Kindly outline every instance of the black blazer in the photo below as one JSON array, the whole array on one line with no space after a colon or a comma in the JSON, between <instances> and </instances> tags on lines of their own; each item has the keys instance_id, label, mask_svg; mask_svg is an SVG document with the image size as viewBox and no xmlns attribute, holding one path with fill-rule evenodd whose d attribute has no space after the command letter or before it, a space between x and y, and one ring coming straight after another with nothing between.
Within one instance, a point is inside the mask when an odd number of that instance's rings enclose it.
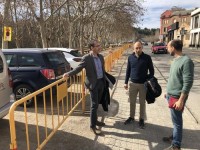
<instances>
[{"instance_id":1,"label":"black blazer","mask_svg":"<svg viewBox=\"0 0 200 150\"><path fill-rule=\"evenodd\" d=\"M100 101L100 105L101 103L104 111L108 111L108 105L110 105L110 98L109 87L109 83L107 80L106 82L102 96L101 100ZM116 80L115 77L110 74L106 72L105 73L106 76L114 86L115 82L116 84Z\"/></svg>"},{"instance_id":2,"label":"black blazer","mask_svg":"<svg viewBox=\"0 0 200 150\"><path fill-rule=\"evenodd\" d=\"M74 75L78 73L84 68L85 68L86 72L85 84L86 86L89 90L93 90L97 82L97 74L95 64L93 57L91 53L84 55L82 60L80 64L73 70L69 72L68 71L69 76L70 76ZM102 64L103 75L104 77L104 83L105 81L105 72L104 61L104 57L100 54L98 54L98 58L99 57Z\"/></svg>"},{"instance_id":3,"label":"black blazer","mask_svg":"<svg viewBox=\"0 0 200 150\"><path fill-rule=\"evenodd\" d=\"M162 91L162 89L158 82L156 77L151 77L153 78L148 79L144 84L145 87L147 92L146 93L146 100L148 104L154 103L155 102L155 98L159 97L161 95Z\"/></svg>"},{"instance_id":4,"label":"black blazer","mask_svg":"<svg viewBox=\"0 0 200 150\"><path fill-rule=\"evenodd\" d=\"M115 77L110 74L106 72L105 73L106 77L110 80L113 85L117 82L116 81Z\"/></svg>"}]
</instances>

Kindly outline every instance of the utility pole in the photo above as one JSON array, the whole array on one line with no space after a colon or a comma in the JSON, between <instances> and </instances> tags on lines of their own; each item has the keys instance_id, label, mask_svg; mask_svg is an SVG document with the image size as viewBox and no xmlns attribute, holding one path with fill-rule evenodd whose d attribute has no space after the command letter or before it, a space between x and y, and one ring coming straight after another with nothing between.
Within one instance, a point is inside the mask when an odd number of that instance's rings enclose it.
<instances>
[{"instance_id":1,"label":"utility pole","mask_svg":"<svg viewBox=\"0 0 200 150\"><path fill-rule=\"evenodd\" d=\"M10 0L4 0L4 7L3 22L2 33L4 33L4 26L8 26L10 16L9 18L9 10ZM2 34L2 49L4 49L8 48L8 41L4 41L4 36L3 35L5 34Z\"/></svg>"}]
</instances>

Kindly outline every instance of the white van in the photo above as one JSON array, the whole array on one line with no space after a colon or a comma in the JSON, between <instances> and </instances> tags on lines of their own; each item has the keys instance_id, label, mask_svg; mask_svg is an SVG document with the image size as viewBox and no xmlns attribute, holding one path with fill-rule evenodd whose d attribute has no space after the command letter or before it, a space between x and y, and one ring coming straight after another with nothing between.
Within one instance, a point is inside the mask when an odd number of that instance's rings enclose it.
<instances>
[{"instance_id":1,"label":"white van","mask_svg":"<svg viewBox=\"0 0 200 150\"><path fill-rule=\"evenodd\" d=\"M9 70L4 56L2 52L2 50L0 50L0 118L2 118L6 115L8 114L10 107L15 101L15 97L12 90L12 78Z\"/></svg>"}]
</instances>

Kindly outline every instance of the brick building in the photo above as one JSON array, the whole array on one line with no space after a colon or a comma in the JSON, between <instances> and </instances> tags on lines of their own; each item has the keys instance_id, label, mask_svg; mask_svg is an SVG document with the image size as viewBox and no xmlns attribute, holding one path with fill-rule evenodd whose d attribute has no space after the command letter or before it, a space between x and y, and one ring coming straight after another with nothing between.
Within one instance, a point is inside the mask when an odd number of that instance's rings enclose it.
<instances>
[{"instance_id":1,"label":"brick building","mask_svg":"<svg viewBox=\"0 0 200 150\"><path fill-rule=\"evenodd\" d=\"M167 40L168 42L167 34L168 36L167 27L171 24L170 19L172 12L172 10L167 10L161 14L160 23L161 25L160 29L160 33L162 40L166 42Z\"/></svg>"},{"instance_id":2,"label":"brick building","mask_svg":"<svg viewBox=\"0 0 200 150\"><path fill-rule=\"evenodd\" d=\"M191 16L191 12L194 10L188 10L177 8L176 9L172 8L171 10L167 10L163 13L162 13L160 18L161 22L160 36L164 42L169 42L170 40L177 39L181 39L183 42L184 47L189 47L190 41L190 28Z\"/></svg>"}]
</instances>

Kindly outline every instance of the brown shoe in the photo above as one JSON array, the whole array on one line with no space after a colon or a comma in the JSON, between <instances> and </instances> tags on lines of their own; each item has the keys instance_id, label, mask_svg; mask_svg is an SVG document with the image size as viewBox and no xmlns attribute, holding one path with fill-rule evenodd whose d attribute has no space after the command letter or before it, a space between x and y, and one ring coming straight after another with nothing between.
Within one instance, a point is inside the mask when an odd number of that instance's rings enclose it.
<instances>
[{"instance_id":1,"label":"brown shoe","mask_svg":"<svg viewBox=\"0 0 200 150\"><path fill-rule=\"evenodd\" d=\"M90 127L90 129L94 134L99 135L101 134L101 131L95 127Z\"/></svg>"},{"instance_id":2,"label":"brown shoe","mask_svg":"<svg viewBox=\"0 0 200 150\"><path fill-rule=\"evenodd\" d=\"M163 139L162 140L167 143L170 143L170 145L173 139L173 136L172 135L168 137L163 137Z\"/></svg>"},{"instance_id":3,"label":"brown shoe","mask_svg":"<svg viewBox=\"0 0 200 150\"><path fill-rule=\"evenodd\" d=\"M98 126L105 126L105 124L106 123L102 122L97 121L96 124Z\"/></svg>"},{"instance_id":4,"label":"brown shoe","mask_svg":"<svg viewBox=\"0 0 200 150\"><path fill-rule=\"evenodd\" d=\"M171 145L171 146L163 150L181 150L181 148L176 146Z\"/></svg>"}]
</instances>

